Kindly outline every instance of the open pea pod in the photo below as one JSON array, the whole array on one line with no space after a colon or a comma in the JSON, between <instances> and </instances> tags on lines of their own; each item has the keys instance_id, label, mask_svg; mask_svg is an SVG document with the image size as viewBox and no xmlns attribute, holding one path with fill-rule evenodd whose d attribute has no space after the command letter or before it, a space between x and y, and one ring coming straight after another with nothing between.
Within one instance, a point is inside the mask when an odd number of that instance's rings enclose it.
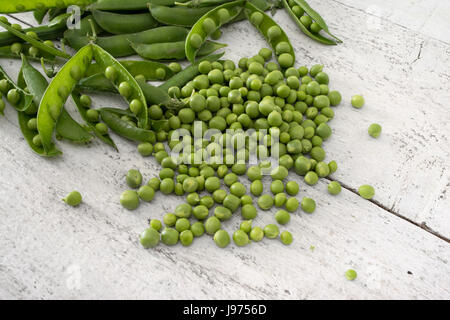
<instances>
[{"instance_id":1,"label":"open pea pod","mask_svg":"<svg viewBox=\"0 0 450 320\"><path fill-rule=\"evenodd\" d=\"M77 85L77 89L78 88L84 91L97 91L117 93L117 90L113 83L105 77L104 73L97 73L85 78L81 79Z\"/></svg>"},{"instance_id":2,"label":"open pea pod","mask_svg":"<svg viewBox=\"0 0 450 320\"><path fill-rule=\"evenodd\" d=\"M52 55L61 57L66 59L70 59L71 56L66 53L61 51L54 47L44 44L42 41L29 36L22 31L14 28L7 22L4 22L0 20L0 26L4 28L9 32L28 43L35 47L41 51L45 52Z\"/></svg>"},{"instance_id":3,"label":"open pea pod","mask_svg":"<svg viewBox=\"0 0 450 320\"><path fill-rule=\"evenodd\" d=\"M248 19L254 27L258 29L263 36L273 49L277 57L278 62L283 68L287 68L293 66L295 61L295 52L293 48L287 35L281 27L270 17L251 3L247 1L245 4L245 13ZM281 61L280 56L290 55L290 60L286 63ZM270 32L276 30L276 32Z\"/></svg>"},{"instance_id":4,"label":"open pea pod","mask_svg":"<svg viewBox=\"0 0 450 320\"><path fill-rule=\"evenodd\" d=\"M5 94L8 100L14 108L18 111L24 111L28 109L32 104L33 98L32 94L25 92L22 88L15 84L12 80L3 69L0 65L0 81L3 81L2 85L1 90L6 90L1 93ZM8 99L8 92L11 90L15 90L15 94L10 94L10 96Z\"/></svg>"},{"instance_id":5,"label":"open pea pod","mask_svg":"<svg viewBox=\"0 0 450 320\"><path fill-rule=\"evenodd\" d=\"M55 129L59 136L76 143L86 143L92 140L93 136L88 132L77 122L73 119L67 111L63 108L56 124ZM33 96L33 100L36 105L38 105L48 86L48 83L44 76L29 63L26 57L22 54L22 67L21 72L27 88Z\"/></svg>"},{"instance_id":6,"label":"open pea pod","mask_svg":"<svg viewBox=\"0 0 450 320\"><path fill-rule=\"evenodd\" d=\"M66 8L71 5L86 6L96 1L94 0L41 0L43 1L35 0L16 0L12 1L0 1L0 13L13 13L29 11L36 10L43 10L47 8Z\"/></svg>"},{"instance_id":7,"label":"open pea pod","mask_svg":"<svg viewBox=\"0 0 450 320\"><path fill-rule=\"evenodd\" d=\"M99 109L100 116L104 123L113 131L117 134L123 137L131 140L138 141L155 142L155 134L153 131L140 128L132 125L126 121L121 119L120 115L134 116L133 114L121 109L105 108Z\"/></svg>"},{"instance_id":8,"label":"open pea pod","mask_svg":"<svg viewBox=\"0 0 450 320\"><path fill-rule=\"evenodd\" d=\"M198 64L203 61L207 61L212 62L216 61L222 57L225 54L223 53L216 54L210 55L198 60L194 63L184 69L159 86L159 88L167 92L170 87L178 87L180 88L190 81L199 74L198 68Z\"/></svg>"},{"instance_id":9,"label":"open pea pod","mask_svg":"<svg viewBox=\"0 0 450 320\"><path fill-rule=\"evenodd\" d=\"M143 75L147 81L154 80L165 80L173 76L174 72L165 64L153 61L146 61L124 60L118 61L128 70L133 77L135 77L138 75ZM101 68L98 64L94 63L89 66L86 75L88 77L98 73L102 72Z\"/></svg>"},{"instance_id":10,"label":"open pea pod","mask_svg":"<svg viewBox=\"0 0 450 320\"><path fill-rule=\"evenodd\" d=\"M73 90L71 96L82 118L85 122L86 124L89 128L96 136L98 138L105 143L113 147L116 151L118 150L116 145L112 139L109 135L110 134L103 134L96 129L95 125L96 123L90 121L89 117L87 115L87 110L90 108L85 107L81 101L81 96L77 89Z\"/></svg>"},{"instance_id":11,"label":"open pea pod","mask_svg":"<svg viewBox=\"0 0 450 320\"><path fill-rule=\"evenodd\" d=\"M106 76L109 71L110 76L109 78L119 93L123 93L123 91L119 90L119 86L126 84L129 89L123 96L130 104L139 105L136 112L136 116L138 120L138 126L141 128L145 128L148 122L147 105L145 97L139 85L134 78L123 65L107 52L97 45L91 44L96 62L102 69Z\"/></svg>"},{"instance_id":12,"label":"open pea pod","mask_svg":"<svg viewBox=\"0 0 450 320\"><path fill-rule=\"evenodd\" d=\"M336 39L337 42L342 43L342 41L331 33L326 23L319 13L309 6L309 4L304 0L294 0L295 3L302 8L307 15L321 27L323 31L333 38ZM302 28L301 28L305 33L305 29L306 29L307 32L312 33L306 28ZM318 35L320 40L321 38L328 39L320 35ZM287 0L282 0L285 1ZM307 35L310 36L309 34Z\"/></svg>"},{"instance_id":13,"label":"open pea pod","mask_svg":"<svg viewBox=\"0 0 450 320\"><path fill-rule=\"evenodd\" d=\"M52 143L52 139L56 124L65 103L68 97L77 83L84 75L88 66L91 62L93 57L93 50L91 45L88 45L79 50L70 60L68 60L52 80L45 92L40 102L38 114L37 118L38 130L41 137L42 143L45 150L50 150Z\"/></svg>"},{"instance_id":14,"label":"open pea pod","mask_svg":"<svg viewBox=\"0 0 450 320\"><path fill-rule=\"evenodd\" d=\"M187 59L191 62L194 62L196 55L200 52L203 45L206 41L209 35L214 32L223 25L233 20L237 16L238 16L243 9L244 0L239 0L221 5L203 15L192 27L185 41L185 50Z\"/></svg>"}]
</instances>

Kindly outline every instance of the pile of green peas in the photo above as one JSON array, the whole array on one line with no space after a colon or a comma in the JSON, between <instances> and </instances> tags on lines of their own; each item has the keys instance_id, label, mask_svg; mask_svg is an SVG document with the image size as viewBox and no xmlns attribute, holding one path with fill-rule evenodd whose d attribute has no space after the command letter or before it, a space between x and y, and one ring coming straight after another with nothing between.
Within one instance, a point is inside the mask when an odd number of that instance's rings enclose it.
<instances>
[{"instance_id":1,"label":"pile of green peas","mask_svg":"<svg viewBox=\"0 0 450 320\"><path fill-rule=\"evenodd\" d=\"M287 181L288 174L291 169L304 178L306 184L315 185L320 177L326 177L337 170L336 161L324 162L326 155L322 145L332 134L328 123L334 116L334 109L341 101L341 94L328 88L329 79L322 66L281 68L278 63L270 61L274 55L271 49L262 48L256 56L240 59L237 65L230 60L212 62L204 61L198 64L198 75L181 87L168 88L169 95L182 100L187 104L179 110L169 110L157 105L148 106L149 119L165 121L154 142L141 142L137 147L140 154L145 157L153 155L162 167L158 176L151 178L146 185L139 171L133 169L128 172L126 179L130 188L121 195L120 202L126 209L135 210L143 201L150 202L158 191L166 195L173 194L185 197L186 202L177 206L174 211L164 215L162 221L154 219L150 221L150 227L139 236L143 247L152 247L161 242L167 245L173 245L179 242L184 246L189 246L195 238L205 234L211 235L218 247L227 247L232 240L238 247L260 241L264 238L276 239L287 245L293 242L292 234L286 230L280 231L278 225L283 226L289 223L292 214L300 209L306 213L313 213L317 205L313 199L306 197L297 200L300 187L296 181ZM204 138L197 140L185 135L182 139L173 139L180 128L193 135L194 127L201 128L203 134L207 129L214 129L222 134L209 140ZM271 210L275 205L278 209L274 216L275 223L264 226L253 226L259 210ZM239 211L243 220L239 228L231 235L223 228L223 224ZM190 153L174 158L169 154L179 146L189 147ZM270 167L263 157L276 155L275 149L278 153L278 165ZM271 175L270 189L264 191L263 182L264 175ZM256 165L247 164L253 151L259 159ZM261 142L254 151L248 142L253 138ZM243 139L244 143L238 143L247 129L254 129L253 133ZM216 150L223 151L223 162L216 161ZM250 186L247 191L242 179L248 179ZM334 185L330 192L336 194Z\"/></svg>"}]
</instances>

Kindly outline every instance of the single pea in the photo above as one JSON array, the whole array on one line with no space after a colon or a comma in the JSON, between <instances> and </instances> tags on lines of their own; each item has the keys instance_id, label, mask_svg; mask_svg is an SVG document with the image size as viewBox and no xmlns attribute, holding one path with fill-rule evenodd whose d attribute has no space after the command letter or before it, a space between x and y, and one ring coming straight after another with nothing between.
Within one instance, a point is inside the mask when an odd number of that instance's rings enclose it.
<instances>
[{"instance_id":1,"label":"single pea","mask_svg":"<svg viewBox=\"0 0 450 320\"><path fill-rule=\"evenodd\" d=\"M214 240L218 247L219 246L220 248L224 248L228 246L230 242L230 237L227 231L221 229L217 231L216 231L214 235Z\"/></svg>"},{"instance_id":2,"label":"single pea","mask_svg":"<svg viewBox=\"0 0 450 320\"><path fill-rule=\"evenodd\" d=\"M328 97L330 101L330 105L332 106L336 106L339 105L342 99L341 94L337 91L331 91L328 93Z\"/></svg>"},{"instance_id":3,"label":"single pea","mask_svg":"<svg viewBox=\"0 0 450 320\"><path fill-rule=\"evenodd\" d=\"M182 68L180 64L176 62L173 62L168 65L168 67L175 73L181 72Z\"/></svg>"},{"instance_id":4,"label":"single pea","mask_svg":"<svg viewBox=\"0 0 450 320\"><path fill-rule=\"evenodd\" d=\"M187 177L183 182L183 190L186 192L191 193L196 191L198 187L198 183L196 179L193 177Z\"/></svg>"},{"instance_id":5,"label":"single pea","mask_svg":"<svg viewBox=\"0 0 450 320\"><path fill-rule=\"evenodd\" d=\"M337 169L337 165L336 161L331 161L328 163L329 171L330 169L330 174L334 173L334 171L335 173Z\"/></svg>"},{"instance_id":6,"label":"single pea","mask_svg":"<svg viewBox=\"0 0 450 320\"><path fill-rule=\"evenodd\" d=\"M273 206L274 202L274 201L273 197L267 194L259 197L257 202L259 207L264 210L268 210Z\"/></svg>"},{"instance_id":7,"label":"single pea","mask_svg":"<svg viewBox=\"0 0 450 320\"><path fill-rule=\"evenodd\" d=\"M321 161L316 164L315 171L317 173L318 177L326 177L330 174L330 170L328 164L322 161Z\"/></svg>"},{"instance_id":8,"label":"single pea","mask_svg":"<svg viewBox=\"0 0 450 320\"><path fill-rule=\"evenodd\" d=\"M202 46L203 41L202 37L197 33L193 33L189 40L190 45L196 49L200 48L201 44Z\"/></svg>"},{"instance_id":9,"label":"single pea","mask_svg":"<svg viewBox=\"0 0 450 320\"><path fill-rule=\"evenodd\" d=\"M116 80L117 76L118 76L117 71L114 66L108 66L105 70L105 74L106 78L113 82Z\"/></svg>"},{"instance_id":10,"label":"single pea","mask_svg":"<svg viewBox=\"0 0 450 320\"><path fill-rule=\"evenodd\" d=\"M272 55L272 50L268 48L263 48L261 49L260 49L258 53L265 61L269 61L271 59Z\"/></svg>"},{"instance_id":11,"label":"single pea","mask_svg":"<svg viewBox=\"0 0 450 320\"><path fill-rule=\"evenodd\" d=\"M0 82L0 90L2 93L6 93L9 89L9 82L5 79L1 79Z\"/></svg>"},{"instance_id":12,"label":"single pea","mask_svg":"<svg viewBox=\"0 0 450 320\"><path fill-rule=\"evenodd\" d=\"M264 17L262 13L258 12L253 12L250 17L250 19L251 23L255 25L255 26L259 26L262 22Z\"/></svg>"},{"instance_id":13,"label":"single pea","mask_svg":"<svg viewBox=\"0 0 450 320\"><path fill-rule=\"evenodd\" d=\"M299 186L297 182L295 181L289 181L286 185L286 191L289 195L294 196L298 194L299 190Z\"/></svg>"},{"instance_id":14,"label":"single pea","mask_svg":"<svg viewBox=\"0 0 450 320\"><path fill-rule=\"evenodd\" d=\"M374 138L378 138L381 133L382 129L382 127L378 124L374 123L369 126L368 131L369 135Z\"/></svg>"},{"instance_id":15,"label":"single pea","mask_svg":"<svg viewBox=\"0 0 450 320\"><path fill-rule=\"evenodd\" d=\"M106 135L108 132L108 128L106 124L102 122L100 122L95 125L95 128L100 135Z\"/></svg>"},{"instance_id":16,"label":"single pea","mask_svg":"<svg viewBox=\"0 0 450 320\"><path fill-rule=\"evenodd\" d=\"M153 200L155 193L154 189L148 186L149 185L144 185L139 188L138 193L139 196L143 201L150 202Z\"/></svg>"},{"instance_id":17,"label":"single pea","mask_svg":"<svg viewBox=\"0 0 450 320\"><path fill-rule=\"evenodd\" d=\"M33 57L37 57L39 53L39 49L33 46L31 46L28 50L28 54Z\"/></svg>"},{"instance_id":18,"label":"single pea","mask_svg":"<svg viewBox=\"0 0 450 320\"><path fill-rule=\"evenodd\" d=\"M193 213L194 217L199 220L203 220L207 218L209 214L209 211L207 207L203 205L199 205L195 207L194 206Z\"/></svg>"},{"instance_id":19,"label":"single pea","mask_svg":"<svg viewBox=\"0 0 450 320\"><path fill-rule=\"evenodd\" d=\"M357 277L357 273L356 271L352 269L348 269L345 273L346 278L351 281L355 280Z\"/></svg>"},{"instance_id":20,"label":"single pea","mask_svg":"<svg viewBox=\"0 0 450 320\"><path fill-rule=\"evenodd\" d=\"M314 22L310 25L310 28L311 32L316 33L316 34L320 32L322 29L318 23Z\"/></svg>"},{"instance_id":21,"label":"single pea","mask_svg":"<svg viewBox=\"0 0 450 320\"><path fill-rule=\"evenodd\" d=\"M179 218L188 218L191 216L192 212L192 208L189 204L185 203L181 204L179 204L176 208L174 214Z\"/></svg>"},{"instance_id":22,"label":"single pea","mask_svg":"<svg viewBox=\"0 0 450 320\"><path fill-rule=\"evenodd\" d=\"M178 218L175 224L175 229L179 232L181 233L182 231L189 230L190 228L190 223L188 219L184 218Z\"/></svg>"},{"instance_id":23,"label":"single pea","mask_svg":"<svg viewBox=\"0 0 450 320\"><path fill-rule=\"evenodd\" d=\"M162 227L162 224L160 220L156 219L151 219L150 223L150 227L156 230L156 231L160 231Z\"/></svg>"},{"instance_id":24,"label":"single pea","mask_svg":"<svg viewBox=\"0 0 450 320\"><path fill-rule=\"evenodd\" d=\"M171 213L168 213L163 216L163 221L166 226L174 226L177 220L177 216L175 214Z\"/></svg>"},{"instance_id":25,"label":"single pea","mask_svg":"<svg viewBox=\"0 0 450 320\"><path fill-rule=\"evenodd\" d=\"M274 238L278 237L279 233L279 228L274 224L269 224L265 226L263 230L264 232L264 236L270 239L274 239Z\"/></svg>"},{"instance_id":26,"label":"single pea","mask_svg":"<svg viewBox=\"0 0 450 320\"><path fill-rule=\"evenodd\" d=\"M157 68L155 72L156 78L160 80L164 80L166 76L166 71L162 68Z\"/></svg>"},{"instance_id":27,"label":"single pea","mask_svg":"<svg viewBox=\"0 0 450 320\"><path fill-rule=\"evenodd\" d=\"M271 171L271 176L273 180L283 180L287 177L288 173L288 171L285 167L281 166L278 166Z\"/></svg>"},{"instance_id":28,"label":"single pea","mask_svg":"<svg viewBox=\"0 0 450 320\"><path fill-rule=\"evenodd\" d=\"M264 237L264 230L259 227L255 227L253 228L252 228L249 235L251 240L257 242L261 241Z\"/></svg>"},{"instance_id":29,"label":"single pea","mask_svg":"<svg viewBox=\"0 0 450 320\"><path fill-rule=\"evenodd\" d=\"M282 53L278 58L278 62L282 68L288 68L294 65L294 60L293 56L289 53Z\"/></svg>"},{"instance_id":30,"label":"single pea","mask_svg":"<svg viewBox=\"0 0 450 320\"><path fill-rule=\"evenodd\" d=\"M223 221L227 220L231 218L232 214L231 210L223 206L217 206L214 211L214 216L218 218L219 220Z\"/></svg>"},{"instance_id":31,"label":"single pea","mask_svg":"<svg viewBox=\"0 0 450 320\"><path fill-rule=\"evenodd\" d=\"M179 239L179 233L176 229L168 227L166 227L161 233L161 239L162 243L163 243L170 246L177 244Z\"/></svg>"},{"instance_id":32,"label":"single pea","mask_svg":"<svg viewBox=\"0 0 450 320\"><path fill-rule=\"evenodd\" d=\"M223 201L223 205L227 208L234 212L237 210L241 203L239 198L236 196L232 194L228 194L224 199Z\"/></svg>"},{"instance_id":33,"label":"single pea","mask_svg":"<svg viewBox=\"0 0 450 320\"><path fill-rule=\"evenodd\" d=\"M272 193L275 195L284 191L284 185L282 181L280 180L273 180L270 187Z\"/></svg>"},{"instance_id":34,"label":"single pea","mask_svg":"<svg viewBox=\"0 0 450 320\"><path fill-rule=\"evenodd\" d=\"M41 134L36 134L33 138L32 140L33 144L39 147L42 146L42 139L40 135Z\"/></svg>"},{"instance_id":35,"label":"single pea","mask_svg":"<svg viewBox=\"0 0 450 320\"><path fill-rule=\"evenodd\" d=\"M77 191L73 191L69 193L63 200L65 202L69 205L75 207L79 205L81 203L82 199L82 198L81 194Z\"/></svg>"},{"instance_id":36,"label":"single pea","mask_svg":"<svg viewBox=\"0 0 450 320\"><path fill-rule=\"evenodd\" d=\"M147 142L141 142L143 143L139 143L137 149L139 153L143 156L149 156L152 154L153 150L153 146L151 143Z\"/></svg>"},{"instance_id":37,"label":"single pea","mask_svg":"<svg viewBox=\"0 0 450 320\"><path fill-rule=\"evenodd\" d=\"M261 181L262 180L256 180L251 183L250 188L251 193L255 196L260 196L262 194L263 190L263 185Z\"/></svg>"},{"instance_id":38,"label":"single pea","mask_svg":"<svg viewBox=\"0 0 450 320\"><path fill-rule=\"evenodd\" d=\"M237 246L244 246L248 244L249 243L249 239L248 234L244 231L240 229L237 229L233 234L233 240Z\"/></svg>"},{"instance_id":39,"label":"single pea","mask_svg":"<svg viewBox=\"0 0 450 320\"><path fill-rule=\"evenodd\" d=\"M311 186L316 184L318 181L318 176L316 172L312 171L308 171L305 175L304 180L307 184Z\"/></svg>"},{"instance_id":40,"label":"single pea","mask_svg":"<svg viewBox=\"0 0 450 320\"><path fill-rule=\"evenodd\" d=\"M360 95L354 95L351 99L351 103L353 107L358 108L358 109L363 107L365 102L363 97Z\"/></svg>"},{"instance_id":41,"label":"single pea","mask_svg":"<svg viewBox=\"0 0 450 320\"><path fill-rule=\"evenodd\" d=\"M31 130L37 130L37 118L31 118L27 123L27 127ZM0 112L2 111L1 109Z\"/></svg>"},{"instance_id":42,"label":"single pea","mask_svg":"<svg viewBox=\"0 0 450 320\"><path fill-rule=\"evenodd\" d=\"M91 107L92 103L92 102L91 98L87 95L84 94L80 96L79 100L83 107L87 108Z\"/></svg>"},{"instance_id":43,"label":"single pea","mask_svg":"<svg viewBox=\"0 0 450 320\"><path fill-rule=\"evenodd\" d=\"M142 176L140 172L138 170L134 169L130 169L127 173L126 176L126 180L128 185L132 188L137 188L141 185L142 181Z\"/></svg>"},{"instance_id":44,"label":"single pea","mask_svg":"<svg viewBox=\"0 0 450 320\"><path fill-rule=\"evenodd\" d=\"M242 206L241 211L242 218L247 220L256 218L257 214L257 209L251 204L247 204Z\"/></svg>"},{"instance_id":45,"label":"single pea","mask_svg":"<svg viewBox=\"0 0 450 320\"><path fill-rule=\"evenodd\" d=\"M125 98L129 98L132 92L132 91L131 87L128 82L125 81L120 83L118 88L119 94Z\"/></svg>"},{"instance_id":46,"label":"single pea","mask_svg":"<svg viewBox=\"0 0 450 320\"><path fill-rule=\"evenodd\" d=\"M164 178L160 183L160 189L163 194L169 194L173 192L175 187L175 184L172 178Z\"/></svg>"},{"instance_id":47,"label":"single pea","mask_svg":"<svg viewBox=\"0 0 450 320\"><path fill-rule=\"evenodd\" d=\"M227 185L229 187L233 184L238 181L238 178L236 174L232 172L225 175L224 180L225 185Z\"/></svg>"},{"instance_id":48,"label":"single pea","mask_svg":"<svg viewBox=\"0 0 450 320\"><path fill-rule=\"evenodd\" d=\"M252 228L252 220L247 220L243 221L240 225L240 230L241 230L246 233L249 234Z\"/></svg>"},{"instance_id":49,"label":"single pea","mask_svg":"<svg viewBox=\"0 0 450 320\"><path fill-rule=\"evenodd\" d=\"M249 195L243 195L241 198L241 205L243 206L247 204L252 204L253 202L253 200L251 196Z\"/></svg>"},{"instance_id":50,"label":"single pea","mask_svg":"<svg viewBox=\"0 0 450 320\"><path fill-rule=\"evenodd\" d=\"M375 191L373 187L369 185L363 185L359 187L358 190L359 195L365 199L372 199L375 194Z\"/></svg>"},{"instance_id":51,"label":"single pea","mask_svg":"<svg viewBox=\"0 0 450 320\"><path fill-rule=\"evenodd\" d=\"M179 238L180 242L183 246L189 246L192 244L194 236L193 232L190 230L184 230L179 234Z\"/></svg>"},{"instance_id":52,"label":"single pea","mask_svg":"<svg viewBox=\"0 0 450 320\"><path fill-rule=\"evenodd\" d=\"M129 210L133 210L137 208L139 205L139 197L137 192L133 190L126 190L121 194L120 198L120 202L123 207Z\"/></svg>"},{"instance_id":53,"label":"single pea","mask_svg":"<svg viewBox=\"0 0 450 320\"><path fill-rule=\"evenodd\" d=\"M312 198L304 197L301 202L301 207L303 211L307 213L311 213L315 211L316 205L316 203Z\"/></svg>"},{"instance_id":54,"label":"single pea","mask_svg":"<svg viewBox=\"0 0 450 320\"><path fill-rule=\"evenodd\" d=\"M327 187L329 193L333 195L336 195L340 193L341 191L341 187L340 183L336 181L333 181L329 183Z\"/></svg>"},{"instance_id":55,"label":"single pea","mask_svg":"<svg viewBox=\"0 0 450 320\"><path fill-rule=\"evenodd\" d=\"M194 237L199 237L203 235L205 231L205 230L204 226L202 222L195 222L195 223L191 225L191 229L190 229Z\"/></svg>"},{"instance_id":56,"label":"single pea","mask_svg":"<svg viewBox=\"0 0 450 320\"><path fill-rule=\"evenodd\" d=\"M286 204L287 199L287 195L284 193L279 193L275 195L274 200L274 205L277 207L281 207Z\"/></svg>"},{"instance_id":57,"label":"single pea","mask_svg":"<svg viewBox=\"0 0 450 320\"><path fill-rule=\"evenodd\" d=\"M278 223L283 225L288 223L290 220L290 213L285 210L280 210L276 212L275 217L275 218Z\"/></svg>"},{"instance_id":58,"label":"single pea","mask_svg":"<svg viewBox=\"0 0 450 320\"><path fill-rule=\"evenodd\" d=\"M20 43L13 43L10 47L10 51L14 54L15 54L19 55L22 50L22 44Z\"/></svg>"},{"instance_id":59,"label":"single pea","mask_svg":"<svg viewBox=\"0 0 450 320\"><path fill-rule=\"evenodd\" d=\"M325 158L325 151L320 147L313 147L310 152L311 158L317 161L323 161Z\"/></svg>"},{"instance_id":60,"label":"single pea","mask_svg":"<svg viewBox=\"0 0 450 320\"><path fill-rule=\"evenodd\" d=\"M151 178L147 184L149 186L155 190L156 191L158 191L160 187L160 180L158 178L154 177L155 178Z\"/></svg>"},{"instance_id":61,"label":"single pea","mask_svg":"<svg viewBox=\"0 0 450 320\"><path fill-rule=\"evenodd\" d=\"M130 103L130 109L135 115L139 114L142 109L142 105L141 101L137 99L133 99Z\"/></svg>"},{"instance_id":62,"label":"single pea","mask_svg":"<svg viewBox=\"0 0 450 320\"><path fill-rule=\"evenodd\" d=\"M160 240L160 235L158 231L153 228L149 228L147 229L141 233L139 239L142 246L147 249L152 248L157 246Z\"/></svg>"},{"instance_id":63,"label":"single pea","mask_svg":"<svg viewBox=\"0 0 450 320\"><path fill-rule=\"evenodd\" d=\"M246 190L245 186L242 183L238 182L234 182L230 187L230 192L234 195L238 197L241 197L245 195L246 194Z\"/></svg>"},{"instance_id":64,"label":"single pea","mask_svg":"<svg viewBox=\"0 0 450 320\"><path fill-rule=\"evenodd\" d=\"M194 206L198 205L200 202L200 198L198 194L199 193L193 192L191 193L189 193L186 198L186 201L189 205ZM177 181L178 179L178 177L181 175L177 176Z\"/></svg>"},{"instance_id":65,"label":"single pea","mask_svg":"<svg viewBox=\"0 0 450 320\"><path fill-rule=\"evenodd\" d=\"M293 197L286 200L285 207L287 211L291 212L295 212L297 210L299 206L299 201L295 198Z\"/></svg>"},{"instance_id":66,"label":"single pea","mask_svg":"<svg viewBox=\"0 0 450 320\"><path fill-rule=\"evenodd\" d=\"M12 105L16 105L20 100L21 96L18 90L16 89L10 89L7 94L7 99Z\"/></svg>"},{"instance_id":67,"label":"single pea","mask_svg":"<svg viewBox=\"0 0 450 320\"><path fill-rule=\"evenodd\" d=\"M280 235L280 239L282 243L286 245L290 245L293 241L293 237L291 233L288 231L283 231Z\"/></svg>"},{"instance_id":68,"label":"single pea","mask_svg":"<svg viewBox=\"0 0 450 320\"><path fill-rule=\"evenodd\" d=\"M218 203L223 203L223 201L227 195L227 192L225 190L221 189L214 191L213 195L212 196L215 202Z\"/></svg>"},{"instance_id":69,"label":"single pea","mask_svg":"<svg viewBox=\"0 0 450 320\"><path fill-rule=\"evenodd\" d=\"M86 115L87 119L91 122L95 122L99 121L99 114L97 110L93 109L90 109L86 111Z\"/></svg>"},{"instance_id":70,"label":"single pea","mask_svg":"<svg viewBox=\"0 0 450 320\"><path fill-rule=\"evenodd\" d=\"M217 217L213 216L211 217L210 217L205 221L204 225L206 233L210 234L211 235L215 234L220 228L221 227L221 223L219 219Z\"/></svg>"}]
</instances>

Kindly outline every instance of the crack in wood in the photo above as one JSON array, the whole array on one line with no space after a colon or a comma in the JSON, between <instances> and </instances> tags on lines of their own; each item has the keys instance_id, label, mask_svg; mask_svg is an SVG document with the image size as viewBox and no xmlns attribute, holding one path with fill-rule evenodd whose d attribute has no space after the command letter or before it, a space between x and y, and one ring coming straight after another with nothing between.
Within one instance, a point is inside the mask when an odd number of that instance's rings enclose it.
<instances>
[{"instance_id":1,"label":"crack in wood","mask_svg":"<svg viewBox=\"0 0 450 320\"><path fill-rule=\"evenodd\" d=\"M376 200L372 199L368 199L371 203L388 212L393 215L397 216L397 217L406 221L418 227L448 243L450 243L450 239L442 235L438 232L427 226L426 222L419 223L409 218L404 216L390 208L389 208L380 202ZM324 178L329 181L335 181L341 184L342 188L343 188L355 194L359 197L361 197L356 189L349 186L342 182L335 179L328 177Z\"/></svg>"}]
</instances>

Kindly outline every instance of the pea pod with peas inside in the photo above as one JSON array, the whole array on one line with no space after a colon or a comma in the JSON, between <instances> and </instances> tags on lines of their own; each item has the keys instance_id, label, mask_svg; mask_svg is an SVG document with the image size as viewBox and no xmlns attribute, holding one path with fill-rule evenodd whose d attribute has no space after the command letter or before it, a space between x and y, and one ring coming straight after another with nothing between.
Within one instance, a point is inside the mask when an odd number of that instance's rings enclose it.
<instances>
[{"instance_id":1,"label":"pea pod with peas inside","mask_svg":"<svg viewBox=\"0 0 450 320\"><path fill-rule=\"evenodd\" d=\"M30 49L32 46L26 43L20 44L17 43L10 46L6 46L0 47L0 57L4 58L13 59L20 59L20 53L24 54L29 59L37 61L44 60L44 62L50 63L59 62L55 60L55 56L49 54L45 52L39 52L39 56L30 55ZM20 45L19 51L17 51L17 45Z\"/></svg>"},{"instance_id":2,"label":"pea pod with peas inside","mask_svg":"<svg viewBox=\"0 0 450 320\"><path fill-rule=\"evenodd\" d=\"M71 56L66 53L59 50L29 35L24 33L24 32L13 27L6 21L0 20L0 26L4 28L11 33L26 42L27 42L40 51L46 52L52 55L61 57L67 59L69 59Z\"/></svg>"},{"instance_id":3,"label":"pea pod with peas inside","mask_svg":"<svg viewBox=\"0 0 450 320\"><path fill-rule=\"evenodd\" d=\"M282 0L283 6L294 21L298 25L302 32L312 39L321 43L329 45L335 45L338 43L342 43L342 41L332 34L331 34L327 25L323 18L313 9L309 5L306 1L302 0ZM327 38L320 34L321 29L335 40Z\"/></svg>"},{"instance_id":4,"label":"pea pod with peas inside","mask_svg":"<svg viewBox=\"0 0 450 320\"><path fill-rule=\"evenodd\" d=\"M5 95L8 101L17 111L24 111L28 109L32 104L33 98L32 94L26 92L21 88L17 85L14 82L6 73L0 65L0 90L1 94Z\"/></svg>"},{"instance_id":5,"label":"pea pod with peas inside","mask_svg":"<svg viewBox=\"0 0 450 320\"><path fill-rule=\"evenodd\" d=\"M96 23L104 30L112 34L126 34L139 32L153 28L157 27L159 23L153 18L149 12L144 13L124 14L104 11L93 9L92 13Z\"/></svg>"},{"instance_id":6,"label":"pea pod with peas inside","mask_svg":"<svg viewBox=\"0 0 450 320\"><path fill-rule=\"evenodd\" d=\"M221 5L203 15L192 27L186 39L185 46L186 57L189 61L194 62L196 56L200 51L208 36L210 35L223 25L233 20L243 10L242 6L246 1L240 0Z\"/></svg>"},{"instance_id":7,"label":"pea pod with peas inside","mask_svg":"<svg viewBox=\"0 0 450 320\"><path fill-rule=\"evenodd\" d=\"M149 105L153 104L165 106L167 109L174 109L178 110L186 105L181 101L170 97L168 93L164 90L158 87L153 86L141 80L137 80L138 83Z\"/></svg>"},{"instance_id":8,"label":"pea pod with peas inside","mask_svg":"<svg viewBox=\"0 0 450 320\"><path fill-rule=\"evenodd\" d=\"M133 114L121 109L103 108L99 110L101 119L105 122L108 127L117 134L128 139L136 141L142 141L154 143L155 141L155 134L153 131L140 128L134 126L126 121L122 120L119 115L133 116Z\"/></svg>"},{"instance_id":9,"label":"pea pod with peas inside","mask_svg":"<svg viewBox=\"0 0 450 320\"><path fill-rule=\"evenodd\" d=\"M293 66L295 61L295 52L286 34L281 27L276 24L277 23L262 11L249 2L245 2L245 12L249 20L261 33L265 37L267 41L274 50L279 64L283 68L288 68Z\"/></svg>"},{"instance_id":10,"label":"pea pod with peas inside","mask_svg":"<svg viewBox=\"0 0 450 320\"><path fill-rule=\"evenodd\" d=\"M173 76L174 72L165 64L153 61L147 61L125 60L118 61L126 68L131 75L135 77L138 75L144 76L147 81L154 80L165 80ZM86 77L89 77L102 71L99 65L95 63L91 64L86 72Z\"/></svg>"},{"instance_id":11,"label":"pea pod with peas inside","mask_svg":"<svg viewBox=\"0 0 450 320\"><path fill-rule=\"evenodd\" d=\"M150 3L149 8L152 15L156 20L163 24L177 26L191 27L205 14L216 7L212 6L198 8L194 8L182 7L178 6L172 7L156 5Z\"/></svg>"},{"instance_id":12,"label":"pea pod with peas inside","mask_svg":"<svg viewBox=\"0 0 450 320\"><path fill-rule=\"evenodd\" d=\"M52 80L45 92L40 102L37 118L38 130L41 137L43 147L48 152L52 146L52 138L54 130L64 104L77 83L83 76L88 66L91 62L93 57L93 52L92 45L88 45L81 49L69 60L66 63Z\"/></svg>"},{"instance_id":13,"label":"pea pod with peas inside","mask_svg":"<svg viewBox=\"0 0 450 320\"><path fill-rule=\"evenodd\" d=\"M186 58L185 45L185 41L177 41L179 42L157 43L153 44L131 43L132 48L136 51L137 54L143 58L151 60L181 60ZM198 55L202 56L210 54L228 45L222 44L217 42L209 41L205 41L202 45L198 50Z\"/></svg>"},{"instance_id":14,"label":"pea pod with peas inside","mask_svg":"<svg viewBox=\"0 0 450 320\"><path fill-rule=\"evenodd\" d=\"M0 13L15 13L20 12L31 11L37 9L41 10L47 8L66 8L71 5L86 6L94 2L96 0L36 0L17 0L13 1L0 1Z\"/></svg>"}]
</instances>

